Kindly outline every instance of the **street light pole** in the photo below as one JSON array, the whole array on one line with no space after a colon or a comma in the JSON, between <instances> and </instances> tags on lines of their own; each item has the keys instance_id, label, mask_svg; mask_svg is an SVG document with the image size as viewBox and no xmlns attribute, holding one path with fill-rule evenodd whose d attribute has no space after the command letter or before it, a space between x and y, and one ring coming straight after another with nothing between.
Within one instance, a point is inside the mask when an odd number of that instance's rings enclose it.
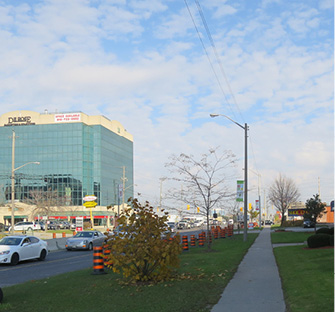
<instances>
[{"instance_id":1,"label":"street light pole","mask_svg":"<svg viewBox=\"0 0 335 312\"><path fill-rule=\"evenodd\" d=\"M16 168L14 168L15 166L15 133L13 130L12 145L12 159L11 182L11 234L14 234L14 221L15 217L14 216L15 206L14 202L15 192L15 187L14 183L15 179L15 171L29 164L35 164L39 165L41 163L39 162L29 162Z\"/></svg>"},{"instance_id":2,"label":"street light pole","mask_svg":"<svg viewBox=\"0 0 335 312\"><path fill-rule=\"evenodd\" d=\"M244 242L247 241L247 222L248 202L248 164L247 147L248 127L247 123L243 124L245 125L243 126L229 117L225 115L221 114L210 114L210 117L214 118L215 117L222 116L228 119L243 129L244 129L245 135L245 151L244 180L244 234L243 238Z\"/></svg>"}]
</instances>

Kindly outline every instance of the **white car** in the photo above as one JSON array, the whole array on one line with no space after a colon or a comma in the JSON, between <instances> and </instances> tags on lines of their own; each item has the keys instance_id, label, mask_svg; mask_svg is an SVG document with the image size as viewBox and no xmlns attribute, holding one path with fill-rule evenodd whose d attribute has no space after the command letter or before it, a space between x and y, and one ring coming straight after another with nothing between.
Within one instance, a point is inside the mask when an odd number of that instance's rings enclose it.
<instances>
[{"instance_id":1,"label":"white car","mask_svg":"<svg viewBox=\"0 0 335 312\"><path fill-rule=\"evenodd\" d=\"M35 222L23 221L25 222L19 222L14 225L14 231L28 231L37 230L41 230L41 225L39 223ZM11 231L11 227L10 226L9 231Z\"/></svg>"},{"instance_id":2,"label":"white car","mask_svg":"<svg viewBox=\"0 0 335 312\"><path fill-rule=\"evenodd\" d=\"M18 235L20 236L9 236L3 237L0 241L0 263L15 265L21 261L33 259L37 259L41 261L45 260L48 253L48 247L46 242L34 236Z\"/></svg>"},{"instance_id":3,"label":"white car","mask_svg":"<svg viewBox=\"0 0 335 312\"><path fill-rule=\"evenodd\" d=\"M99 231L91 230L93 231L83 231L79 232L74 236L72 238L68 238L66 242L65 246L68 251L73 250L83 249L86 250L92 250L94 245L95 246L101 246L107 237L102 233Z\"/></svg>"}]
</instances>

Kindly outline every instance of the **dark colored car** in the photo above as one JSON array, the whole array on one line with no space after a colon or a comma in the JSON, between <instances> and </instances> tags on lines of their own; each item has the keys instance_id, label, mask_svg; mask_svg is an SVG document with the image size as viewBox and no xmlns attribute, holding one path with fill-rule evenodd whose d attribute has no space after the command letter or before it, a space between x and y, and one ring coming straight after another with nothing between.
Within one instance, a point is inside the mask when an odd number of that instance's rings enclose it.
<instances>
[{"instance_id":1,"label":"dark colored car","mask_svg":"<svg viewBox=\"0 0 335 312\"><path fill-rule=\"evenodd\" d=\"M58 222L54 221L48 221L48 222L47 226L48 230L56 230L60 229L60 226Z\"/></svg>"},{"instance_id":2,"label":"dark colored car","mask_svg":"<svg viewBox=\"0 0 335 312\"><path fill-rule=\"evenodd\" d=\"M304 220L303 225L304 228L311 228L315 227L315 222L314 222L310 220Z\"/></svg>"}]
</instances>

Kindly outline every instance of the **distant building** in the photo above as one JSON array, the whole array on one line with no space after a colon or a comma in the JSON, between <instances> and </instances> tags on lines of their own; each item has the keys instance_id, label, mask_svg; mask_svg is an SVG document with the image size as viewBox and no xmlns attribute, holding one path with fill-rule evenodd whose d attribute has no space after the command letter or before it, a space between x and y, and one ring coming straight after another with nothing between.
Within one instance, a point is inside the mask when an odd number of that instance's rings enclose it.
<instances>
[{"instance_id":1,"label":"distant building","mask_svg":"<svg viewBox=\"0 0 335 312\"><path fill-rule=\"evenodd\" d=\"M81 112L65 113L50 113L46 111L42 114L31 111L14 111L0 115L0 205L11 204L11 180L12 160L15 159L15 201L28 203L32 198L32 193L38 191L55 194L61 200L58 204L69 217L69 211L86 211L82 205L84 195L96 195L98 207L104 207L117 204L133 196L133 138L119 122L110 120L103 116L89 116ZM22 220L30 217L16 211L16 218ZM0 212L0 223L2 214L4 220L9 218L10 211ZM26 164L31 162L39 162L40 164ZM121 194L124 186L126 194ZM15 155L11 152L14 145Z\"/></svg>"}]
</instances>

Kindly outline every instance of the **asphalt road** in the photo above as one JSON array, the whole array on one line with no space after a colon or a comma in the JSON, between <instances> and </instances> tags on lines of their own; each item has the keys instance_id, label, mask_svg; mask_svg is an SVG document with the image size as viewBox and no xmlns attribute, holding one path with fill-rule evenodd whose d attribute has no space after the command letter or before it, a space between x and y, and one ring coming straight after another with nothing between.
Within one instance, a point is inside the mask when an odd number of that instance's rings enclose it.
<instances>
[{"instance_id":1,"label":"asphalt road","mask_svg":"<svg viewBox=\"0 0 335 312\"><path fill-rule=\"evenodd\" d=\"M71 252L65 251L55 251L49 253L45 261L40 261L34 260L21 262L17 265L13 266L2 264L0 266L0 287L4 287L22 283L33 280L37 280L64 273L88 268L93 266L93 252L85 251L75 251Z\"/></svg>"}]
</instances>

